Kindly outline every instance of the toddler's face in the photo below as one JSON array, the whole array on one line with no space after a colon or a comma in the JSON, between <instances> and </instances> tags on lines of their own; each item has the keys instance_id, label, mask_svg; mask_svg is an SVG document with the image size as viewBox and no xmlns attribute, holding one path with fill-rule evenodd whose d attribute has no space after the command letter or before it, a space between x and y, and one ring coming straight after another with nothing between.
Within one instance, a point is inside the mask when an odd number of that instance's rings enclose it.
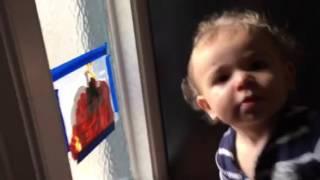
<instances>
[{"instance_id":1,"label":"toddler's face","mask_svg":"<svg viewBox=\"0 0 320 180\"><path fill-rule=\"evenodd\" d=\"M270 119L284 104L286 100L289 86L293 84L293 75L288 62L283 60L278 50L274 46L271 39L266 35L262 33L250 33L246 30L241 28L224 27L214 38L200 45L193 51L191 63L192 75L196 85L200 91L200 95L197 98L198 105L209 114L212 118L217 117L225 123L232 126L243 127L261 122Z\"/></svg>"}]
</instances>

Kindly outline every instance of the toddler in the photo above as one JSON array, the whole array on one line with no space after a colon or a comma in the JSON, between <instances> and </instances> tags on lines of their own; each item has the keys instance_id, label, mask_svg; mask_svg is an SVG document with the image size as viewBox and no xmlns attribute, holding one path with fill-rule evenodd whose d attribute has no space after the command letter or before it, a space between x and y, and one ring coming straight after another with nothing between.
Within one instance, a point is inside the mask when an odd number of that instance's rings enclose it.
<instances>
[{"instance_id":1,"label":"toddler","mask_svg":"<svg viewBox=\"0 0 320 180\"><path fill-rule=\"evenodd\" d=\"M214 16L200 24L195 38L186 76L182 83L182 88L186 101L195 109L204 111L212 121L218 121L226 124L230 127L222 137L215 159L219 170L220 179L225 180L247 179L266 180L273 179L278 180L293 180L302 179L307 180L320 179L320 123L318 114L304 107L299 107L289 103L289 93L294 90L295 80L294 62L297 60L296 45L292 39L277 28L270 25L265 18L253 11L237 12L233 11Z\"/></svg>"}]
</instances>

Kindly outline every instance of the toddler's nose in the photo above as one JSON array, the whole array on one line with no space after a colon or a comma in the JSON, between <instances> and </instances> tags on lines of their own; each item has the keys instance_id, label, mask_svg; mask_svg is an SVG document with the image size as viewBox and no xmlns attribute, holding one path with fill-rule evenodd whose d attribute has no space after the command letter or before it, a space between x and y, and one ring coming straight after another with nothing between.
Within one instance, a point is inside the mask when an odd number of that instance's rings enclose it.
<instances>
[{"instance_id":1,"label":"toddler's nose","mask_svg":"<svg viewBox=\"0 0 320 180\"><path fill-rule=\"evenodd\" d=\"M238 72L237 75L236 82L235 86L236 84L236 90L240 91L243 90L251 89L252 88L256 85L256 81L254 76L248 72Z\"/></svg>"}]
</instances>

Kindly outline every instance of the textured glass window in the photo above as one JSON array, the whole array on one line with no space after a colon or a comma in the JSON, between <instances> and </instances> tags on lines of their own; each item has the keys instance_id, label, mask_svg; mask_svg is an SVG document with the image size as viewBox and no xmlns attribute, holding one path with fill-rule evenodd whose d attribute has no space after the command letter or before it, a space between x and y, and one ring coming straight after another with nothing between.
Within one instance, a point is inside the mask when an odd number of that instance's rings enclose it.
<instances>
[{"instance_id":1,"label":"textured glass window","mask_svg":"<svg viewBox=\"0 0 320 180\"><path fill-rule=\"evenodd\" d=\"M54 0L36 0L37 7L44 41L49 63L51 69L68 61L86 52L102 45L103 43L108 42L108 38L105 7L106 7L105 0ZM99 145L82 161L79 164L69 157L69 161L73 178L75 180L119 180L132 179L127 145L121 119L116 122L114 131Z\"/></svg>"}]
</instances>

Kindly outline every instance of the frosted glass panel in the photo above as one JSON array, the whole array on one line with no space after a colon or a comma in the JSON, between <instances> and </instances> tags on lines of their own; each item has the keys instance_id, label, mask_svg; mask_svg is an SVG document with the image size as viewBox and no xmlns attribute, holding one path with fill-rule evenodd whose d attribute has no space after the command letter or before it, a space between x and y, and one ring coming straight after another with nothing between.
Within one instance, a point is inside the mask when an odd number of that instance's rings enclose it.
<instances>
[{"instance_id":1,"label":"frosted glass panel","mask_svg":"<svg viewBox=\"0 0 320 180\"><path fill-rule=\"evenodd\" d=\"M50 68L55 67L70 59L99 46L107 41L106 21L105 4L104 0L92 0L88 1L84 0L57 0L53 1L47 0L36 0L36 3L40 21L43 36L49 61Z\"/></svg>"},{"instance_id":2,"label":"frosted glass panel","mask_svg":"<svg viewBox=\"0 0 320 180\"><path fill-rule=\"evenodd\" d=\"M36 0L36 3L44 41L49 63L51 69L60 65L86 52L102 45L103 43L108 42L108 38L105 7L106 7L104 0L43 0ZM129 159L128 150L121 118L115 122L115 130L101 143L83 160L79 164L69 156L69 161L73 178L75 180L121 180L132 179L131 169ZM67 82L61 86L67 86L71 84ZM99 64L93 68L100 69ZM66 127L68 132L70 132L70 127ZM82 72L79 76L83 76Z\"/></svg>"}]
</instances>

